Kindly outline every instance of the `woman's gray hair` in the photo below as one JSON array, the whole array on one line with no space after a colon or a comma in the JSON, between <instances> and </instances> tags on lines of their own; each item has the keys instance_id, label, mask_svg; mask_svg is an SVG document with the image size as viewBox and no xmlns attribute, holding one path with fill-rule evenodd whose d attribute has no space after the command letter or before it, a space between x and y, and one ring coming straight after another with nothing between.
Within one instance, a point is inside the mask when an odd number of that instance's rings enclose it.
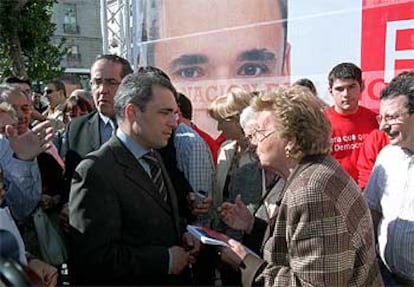
<instances>
[{"instance_id":1,"label":"woman's gray hair","mask_svg":"<svg viewBox=\"0 0 414 287\"><path fill-rule=\"evenodd\" d=\"M325 115L321 110L316 98L307 88L298 86L287 87L280 86L274 90L266 93L254 99L252 105L258 112L267 111L271 112L275 128L277 128L281 138L288 140L295 139L295 145L291 151L290 156L298 160L306 156L321 154L327 154L330 152L331 124Z\"/></svg>"},{"instance_id":2,"label":"woman's gray hair","mask_svg":"<svg viewBox=\"0 0 414 287\"><path fill-rule=\"evenodd\" d=\"M253 107L249 106L245 108L244 108L241 113L240 116L240 125L242 129L244 129L247 123L251 120L252 120L256 112L256 111Z\"/></svg>"}]
</instances>

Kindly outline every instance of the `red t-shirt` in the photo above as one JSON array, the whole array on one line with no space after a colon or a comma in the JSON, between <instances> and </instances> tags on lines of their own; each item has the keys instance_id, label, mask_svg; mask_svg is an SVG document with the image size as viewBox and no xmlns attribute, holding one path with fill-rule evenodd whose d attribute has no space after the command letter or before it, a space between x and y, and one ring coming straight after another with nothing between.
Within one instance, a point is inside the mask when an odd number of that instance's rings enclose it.
<instances>
[{"instance_id":1,"label":"red t-shirt","mask_svg":"<svg viewBox=\"0 0 414 287\"><path fill-rule=\"evenodd\" d=\"M331 153L334 158L337 159L344 169L357 181L358 177L358 173L356 167L356 162L358 158L359 149L363 141L372 130L378 128L378 124L376 118L376 114L372 111L359 105L358 111L351 115L347 115L341 114L335 111L334 107L329 108L325 112L332 125L331 148Z\"/></svg>"},{"instance_id":2,"label":"red t-shirt","mask_svg":"<svg viewBox=\"0 0 414 287\"><path fill-rule=\"evenodd\" d=\"M358 178L358 184L362 190L364 189L369 179L373 167L375 163L376 158L383 147L389 144L389 139L387 135L380 130L376 129L369 134L361 146L357 162Z\"/></svg>"},{"instance_id":3,"label":"red t-shirt","mask_svg":"<svg viewBox=\"0 0 414 287\"><path fill-rule=\"evenodd\" d=\"M222 147L221 146L227 139L225 137L223 132L221 132L217 138L216 137L215 141L218 147Z\"/></svg>"},{"instance_id":4,"label":"red t-shirt","mask_svg":"<svg viewBox=\"0 0 414 287\"><path fill-rule=\"evenodd\" d=\"M217 163L217 159L219 146L217 145L216 140L215 140L206 132L197 127L195 124L191 124L193 125L191 127L202 137L209 147L213 158L214 165L218 164Z\"/></svg>"}]
</instances>

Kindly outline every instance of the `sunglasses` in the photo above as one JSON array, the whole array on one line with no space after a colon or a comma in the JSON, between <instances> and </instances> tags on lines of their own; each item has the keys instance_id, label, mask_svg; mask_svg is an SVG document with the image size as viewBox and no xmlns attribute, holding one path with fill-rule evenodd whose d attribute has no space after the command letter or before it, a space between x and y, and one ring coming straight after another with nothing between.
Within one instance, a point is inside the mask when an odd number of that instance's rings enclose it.
<instances>
[{"instance_id":1,"label":"sunglasses","mask_svg":"<svg viewBox=\"0 0 414 287\"><path fill-rule=\"evenodd\" d=\"M56 91L56 90L47 89L45 90L44 91L45 94L50 94Z\"/></svg>"}]
</instances>

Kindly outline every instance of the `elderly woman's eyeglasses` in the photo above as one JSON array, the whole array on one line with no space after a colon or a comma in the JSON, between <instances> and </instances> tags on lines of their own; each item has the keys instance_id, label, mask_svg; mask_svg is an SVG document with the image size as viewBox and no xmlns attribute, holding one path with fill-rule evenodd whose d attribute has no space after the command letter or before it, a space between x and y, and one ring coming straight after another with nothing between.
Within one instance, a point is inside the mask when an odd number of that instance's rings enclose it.
<instances>
[{"instance_id":1,"label":"elderly woman's eyeglasses","mask_svg":"<svg viewBox=\"0 0 414 287\"><path fill-rule=\"evenodd\" d=\"M404 115L410 115L413 113L409 111L405 111L394 115L385 115L387 116L377 115L376 117L378 124L381 124L383 122L386 124L390 125L402 123Z\"/></svg>"},{"instance_id":2,"label":"elderly woman's eyeglasses","mask_svg":"<svg viewBox=\"0 0 414 287\"><path fill-rule=\"evenodd\" d=\"M246 136L246 137L250 142L255 143L261 142L272 135L272 134L276 132L276 130L272 130L270 131L266 129L260 130L255 129L252 134Z\"/></svg>"}]
</instances>

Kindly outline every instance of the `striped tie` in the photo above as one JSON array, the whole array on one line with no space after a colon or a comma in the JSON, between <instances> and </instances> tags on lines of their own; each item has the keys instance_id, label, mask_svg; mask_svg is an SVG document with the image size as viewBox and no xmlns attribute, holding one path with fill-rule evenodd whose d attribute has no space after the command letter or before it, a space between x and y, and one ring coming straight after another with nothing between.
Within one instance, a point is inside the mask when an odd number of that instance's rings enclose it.
<instances>
[{"instance_id":1,"label":"striped tie","mask_svg":"<svg viewBox=\"0 0 414 287\"><path fill-rule=\"evenodd\" d=\"M143 156L144 157L142 158L146 160L150 167L150 171L152 180L155 185L156 188L161 197L164 201L167 201L167 192L163 177L162 172L159 161L156 157L153 152L150 152Z\"/></svg>"}]
</instances>

